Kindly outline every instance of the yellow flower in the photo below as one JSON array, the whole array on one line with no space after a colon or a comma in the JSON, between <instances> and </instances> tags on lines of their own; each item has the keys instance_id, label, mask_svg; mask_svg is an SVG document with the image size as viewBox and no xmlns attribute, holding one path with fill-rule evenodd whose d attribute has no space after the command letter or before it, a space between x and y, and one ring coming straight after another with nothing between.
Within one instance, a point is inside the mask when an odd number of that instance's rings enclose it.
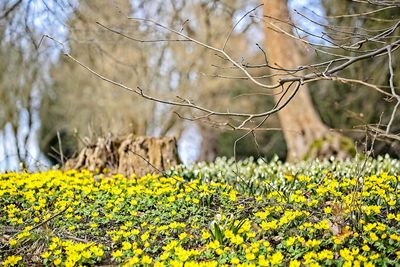
<instances>
[{"instance_id":1,"label":"yellow flower","mask_svg":"<svg viewBox=\"0 0 400 267\"><path fill-rule=\"evenodd\" d=\"M183 263L177 260L172 260L168 262L170 263L169 264L173 267L183 267Z\"/></svg>"},{"instance_id":2,"label":"yellow flower","mask_svg":"<svg viewBox=\"0 0 400 267\"><path fill-rule=\"evenodd\" d=\"M326 214L331 214L332 212L332 211L331 207L326 207L325 206L324 211Z\"/></svg>"},{"instance_id":3,"label":"yellow flower","mask_svg":"<svg viewBox=\"0 0 400 267\"><path fill-rule=\"evenodd\" d=\"M257 233L255 232L247 232L246 235L248 238L252 238L256 237Z\"/></svg>"},{"instance_id":4,"label":"yellow flower","mask_svg":"<svg viewBox=\"0 0 400 267\"><path fill-rule=\"evenodd\" d=\"M87 259L89 259L91 256L91 252L89 251L83 251L82 254L83 257Z\"/></svg>"},{"instance_id":5,"label":"yellow flower","mask_svg":"<svg viewBox=\"0 0 400 267\"><path fill-rule=\"evenodd\" d=\"M222 255L224 252L225 251L220 248L216 249L215 251L217 255Z\"/></svg>"},{"instance_id":6,"label":"yellow flower","mask_svg":"<svg viewBox=\"0 0 400 267\"><path fill-rule=\"evenodd\" d=\"M133 265L139 263L140 260L139 259L137 256L133 256L135 257L130 258L128 262L129 265Z\"/></svg>"},{"instance_id":7,"label":"yellow flower","mask_svg":"<svg viewBox=\"0 0 400 267\"><path fill-rule=\"evenodd\" d=\"M358 261L362 262L366 262L368 258L362 255L357 255L357 257Z\"/></svg>"},{"instance_id":8,"label":"yellow flower","mask_svg":"<svg viewBox=\"0 0 400 267\"><path fill-rule=\"evenodd\" d=\"M301 262L297 260L291 260L289 264L289 267L300 267L301 266Z\"/></svg>"},{"instance_id":9,"label":"yellow flower","mask_svg":"<svg viewBox=\"0 0 400 267\"><path fill-rule=\"evenodd\" d=\"M305 238L300 236L298 238L297 236L297 240L301 243L303 243L301 244L305 243Z\"/></svg>"},{"instance_id":10,"label":"yellow flower","mask_svg":"<svg viewBox=\"0 0 400 267\"><path fill-rule=\"evenodd\" d=\"M332 260L334 256L333 252L325 249L323 250L322 251L318 253L318 259L321 260L329 259Z\"/></svg>"},{"instance_id":11,"label":"yellow flower","mask_svg":"<svg viewBox=\"0 0 400 267\"><path fill-rule=\"evenodd\" d=\"M244 241L244 239L239 235L235 235L231 237L231 242L236 245L239 245L243 243Z\"/></svg>"},{"instance_id":12,"label":"yellow flower","mask_svg":"<svg viewBox=\"0 0 400 267\"><path fill-rule=\"evenodd\" d=\"M368 245L364 245L363 247L362 245L362 249L367 252L370 251L370 247Z\"/></svg>"},{"instance_id":13,"label":"yellow flower","mask_svg":"<svg viewBox=\"0 0 400 267\"><path fill-rule=\"evenodd\" d=\"M94 246L90 247L90 250L94 255L98 257L102 257L104 255L104 251L99 247L97 246Z\"/></svg>"},{"instance_id":14,"label":"yellow flower","mask_svg":"<svg viewBox=\"0 0 400 267\"><path fill-rule=\"evenodd\" d=\"M265 256L264 255L260 255L259 257L258 264L260 266L269 266L269 261L265 259Z\"/></svg>"},{"instance_id":15,"label":"yellow flower","mask_svg":"<svg viewBox=\"0 0 400 267\"><path fill-rule=\"evenodd\" d=\"M260 225L263 230L267 231L272 229L276 229L278 226L278 221L276 220L274 220L270 222L263 221Z\"/></svg>"},{"instance_id":16,"label":"yellow flower","mask_svg":"<svg viewBox=\"0 0 400 267\"><path fill-rule=\"evenodd\" d=\"M160 255L160 260L164 260L163 261L167 259L168 258L170 253L166 251L164 252Z\"/></svg>"},{"instance_id":17,"label":"yellow flower","mask_svg":"<svg viewBox=\"0 0 400 267\"><path fill-rule=\"evenodd\" d=\"M123 256L123 254L121 250L117 250L117 251L112 252L112 256L115 258L118 258Z\"/></svg>"},{"instance_id":18,"label":"yellow flower","mask_svg":"<svg viewBox=\"0 0 400 267\"><path fill-rule=\"evenodd\" d=\"M183 262L187 261L191 254L190 251L185 250L185 249L180 246L179 246L175 248L175 254L181 262Z\"/></svg>"},{"instance_id":19,"label":"yellow flower","mask_svg":"<svg viewBox=\"0 0 400 267\"><path fill-rule=\"evenodd\" d=\"M393 200L390 200L387 202L389 206L395 206L396 202L396 199L391 199Z\"/></svg>"},{"instance_id":20,"label":"yellow flower","mask_svg":"<svg viewBox=\"0 0 400 267\"><path fill-rule=\"evenodd\" d=\"M179 224L177 222L174 222L170 223L169 227L173 229L175 229L179 227Z\"/></svg>"},{"instance_id":21,"label":"yellow flower","mask_svg":"<svg viewBox=\"0 0 400 267\"><path fill-rule=\"evenodd\" d=\"M179 234L178 238L179 236L179 240L181 240L185 239L188 235L184 232L180 234Z\"/></svg>"},{"instance_id":22,"label":"yellow flower","mask_svg":"<svg viewBox=\"0 0 400 267\"><path fill-rule=\"evenodd\" d=\"M58 258L54 260L53 263L56 267L57 266L60 265L62 261L61 258Z\"/></svg>"},{"instance_id":23,"label":"yellow flower","mask_svg":"<svg viewBox=\"0 0 400 267\"><path fill-rule=\"evenodd\" d=\"M14 266L18 264L22 259L22 257L20 256L11 255L13 256L8 256L6 260L3 263L4 266Z\"/></svg>"},{"instance_id":24,"label":"yellow flower","mask_svg":"<svg viewBox=\"0 0 400 267\"><path fill-rule=\"evenodd\" d=\"M359 248L355 247L357 248L352 248L351 251L352 255L354 256L358 254L359 252Z\"/></svg>"},{"instance_id":25,"label":"yellow flower","mask_svg":"<svg viewBox=\"0 0 400 267\"><path fill-rule=\"evenodd\" d=\"M247 252L245 256L246 258L246 259L250 261L255 259L256 258L255 254L254 254L250 252L248 254Z\"/></svg>"},{"instance_id":26,"label":"yellow flower","mask_svg":"<svg viewBox=\"0 0 400 267\"><path fill-rule=\"evenodd\" d=\"M307 241L306 244L307 247L315 247L321 244L321 241L315 239L311 239Z\"/></svg>"},{"instance_id":27,"label":"yellow flower","mask_svg":"<svg viewBox=\"0 0 400 267\"><path fill-rule=\"evenodd\" d=\"M26 237L30 236L30 232L26 231L24 231L22 232L17 235L17 239L22 239Z\"/></svg>"},{"instance_id":28,"label":"yellow flower","mask_svg":"<svg viewBox=\"0 0 400 267\"><path fill-rule=\"evenodd\" d=\"M41 255L42 258L46 259L50 257L51 253L52 252L47 251L42 254Z\"/></svg>"},{"instance_id":29,"label":"yellow flower","mask_svg":"<svg viewBox=\"0 0 400 267\"><path fill-rule=\"evenodd\" d=\"M141 232L137 229L132 229L131 232L132 235L137 235Z\"/></svg>"},{"instance_id":30,"label":"yellow flower","mask_svg":"<svg viewBox=\"0 0 400 267\"><path fill-rule=\"evenodd\" d=\"M174 240L171 241L171 242L164 246L163 245L163 250L168 251L177 246L178 245L178 241Z\"/></svg>"},{"instance_id":31,"label":"yellow flower","mask_svg":"<svg viewBox=\"0 0 400 267\"><path fill-rule=\"evenodd\" d=\"M147 232L141 235L141 239L143 242L147 240L149 237L149 233Z\"/></svg>"},{"instance_id":32,"label":"yellow flower","mask_svg":"<svg viewBox=\"0 0 400 267\"><path fill-rule=\"evenodd\" d=\"M229 194L229 199L234 202L237 200L237 195L235 191L233 189Z\"/></svg>"},{"instance_id":33,"label":"yellow flower","mask_svg":"<svg viewBox=\"0 0 400 267\"><path fill-rule=\"evenodd\" d=\"M147 255L144 255L142 258L141 263L144 264L151 264L152 262L152 258Z\"/></svg>"},{"instance_id":34,"label":"yellow flower","mask_svg":"<svg viewBox=\"0 0 400 267\"><path fill-rule=\"evenodd\" d=\"M9 242L9 243L11 246L15 246L17 243L18 242L14 239L10 239Z\"/></svg>"},{"instance_id":35,"label":"yellow flower","mask_svg":"<svg viewBox=\"0 0 400 267\"><path fill-rule=\"evenodd\" d=\"M369 235L371 239L371 240L375 242L375 241L379 240L379 237L374 233L370 233L370 235Z\"/></svg>"},{"instance_id":36,"label":"yellow flower","mask_svg":"<svg viewBox=\"0 0 400 267\"><path fill-rule=\"evenodd\" d=\"M347 261L351 261L349 262L353 261L354 258L351 252L348 248L343 248L345 249L341 249L340 252L340 256L346 260Z\"/></svg>"},{"instance_id":37,"label":"yellow flower","mask_svg":"<svg viewBox=\"0 0 400 267\"><path fill-rule=\"evenodd\" d=\"M281 263L282 262L284 257L283 256L281 252L277 252L273 254L270 261L272 265L276 265Z\"/></svg>"},{"instance_id":38,"label":"yellow flower","mask_svg":"<svg viewBox=\"0 0 400 267\"><path fill-rule=\"evenodd\" d=\"M122 250L130 250L132 246L130 242L128 242L124 241L122 244Z\"/></svg>"},{"instance_id":39,"label":"yellow flower","mask_svg":"<svg viewBox=\"0 0 400 267\"><path fill-rule=\"evenodd\" d=\"M386 226L386 225L382 223L378 223L377 227L375 228L380 231L385 231L387 227Z\"/></svg>"},{"instance_id":40,"label":"yellow flower","mask_svg":"<svg viewBox=\"0 0 400 267\"><path fill-rule=\"evenodd\" d=\"M287 247L289 247L293 245L295 243L296 239L295 237L289 237L286 241L285 243Z\"/></svg>"},{"instance_id":41,"label":"yellow flower","mask_svg":"<svg viewBox=\"0 0 400 267\"><path fill-rule=\"evenodd\" d=\"M131 212L130 210L130 215L133 216L137 216L138 212L133 210Z\"/></svg>"},{"instance_id":42,"label":"yellow flower","mask_svg":"<svg viewBox=\"0 0 400 267\"><path fill-rule=\"evenodd\" d=\"M216 241L211 242L205 246L208 248L211 249L215 249L219 248L220 244L218 240L214 240Z\"/></svg>"},{"instance_id":43,"label":"yellow flower","mask_svg":"<svg viewBox=\"0 0 400 267\"><path fill-rule=\"evenodd\" d=\"M368 223L368 224L363 226L364 231L368 232L372 230L376 227L376 223Z\"/></svg>"},{"instance_id":44,"label":"yellow flower","mask_svg":"<svg viewBox=\"0 0 400 267\"><path fill-rule=\"evenodd\" d=\"M377 253L375 254L374 254L369 257L371 260L375 260L379 258L380 256L381 255Z\"/></svg>"},{"instance_id":45,"label":"yellow flower","mask_svg":"<svg viewBox=\"0 0 400 267\"><path fill-rule=\"evenodd\" d=\"M137 255L139 255L143 254L143 250L139 248L137 250L136 248L133 252Z\"/></svg>"},{"instance_id":46,"label":"yellow flower","mask_svg":"<svg viewBox=\"0 0 400 267\"><path fill-rule=\"evenodd\" d=\"M320 222L315 224L314 227L315 229L319 230L323 229L324 230L328 230L330 227L329 221L327 220L321 220Z\"/></svg>"},{"instance_id":47,"label":"yellow flower","mask_svg":"<svg viewBox=\"0 0 400 267\"><path fill-rule=\"evenodd\" d=\"M164 263L159 261L157 261L156 263L155 261L154 267L165 267Z\"/></svg>"},{"instance_id":48,"label":"yellow flower","mask_svg":"<svg viewBox=\"0 0 400 267\"><path fill-rule=\"evenodd\" d=\"M333 236L333 239L334 243L338 245L342 243L342 240L339 238L335 236L334 238Z\"/></svg>"},{"instance_id":49,"label":"yellow flower","mask_svg":"<svg viewBox=\"0 0 400 267\"><path fill-rule=\"evenodd\" d=\"M254 215L262 220L265 220L268 216L270 213L271 212L265 211L263 212L261 211L257 212L254 214Z\"/></svg>"},{"instance_id":50,"label":"yellow flower","mask_svg":"<svg viewBox=\"0 0 400 267\"><path fill-rule=\"evenodd\" d=\"M233 264L237 264L236 265L240 263L240 260L236 257L233 258L229 261Z\"/></svg>"}]
</instances>

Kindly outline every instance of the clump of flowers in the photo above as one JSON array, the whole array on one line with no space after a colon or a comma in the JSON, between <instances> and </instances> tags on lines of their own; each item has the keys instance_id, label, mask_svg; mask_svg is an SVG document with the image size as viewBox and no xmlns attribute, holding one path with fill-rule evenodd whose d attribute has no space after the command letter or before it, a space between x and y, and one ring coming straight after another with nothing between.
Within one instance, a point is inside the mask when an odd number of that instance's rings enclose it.
<instances>
[{"instance_id":1,"label":"clump of flowers","mask_svg":"<svg viewBox=\"0 0 400 267\"><path fill-rule=\"evenodd\" d=\"M63 171L55 170L39 173L12 173L0 174L0 228L10 231L0 241L1 252L0 261L3 266L41 265L52 266L116 265L129 266L310 266L331 265L356 266L395 265L400 259L400 190L399 163L388 158L383 158L376 161L367 160L362 177L356 167L359 162L312 162L295 165L282 164L275 160L268 163L259 163L249 160L239 163L240 177L231 161L219 159L213 164L186 168L178 167L166 176L152 175L131 179L118 175L108 175L83 171Z\"/></svg>"}]
</instances>

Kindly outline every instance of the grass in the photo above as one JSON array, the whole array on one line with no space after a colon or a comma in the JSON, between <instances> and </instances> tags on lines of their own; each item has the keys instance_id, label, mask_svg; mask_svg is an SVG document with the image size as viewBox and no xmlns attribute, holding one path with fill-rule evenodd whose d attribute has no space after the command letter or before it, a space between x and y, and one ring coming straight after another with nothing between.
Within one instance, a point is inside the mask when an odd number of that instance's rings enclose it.
<instances>
[{"instance_id":1,"label":"grass","mask_svg":"<svg viewBox=\"0 0 400 267\"><path fill-rule=\"evenodd\" d=\"M284 164L276 160L266 163L249 159L236 164L232 160L218 159L214 164L200 164L189 167L180 166L168 172L166 176L148 175L140 178L83 171L69 171L51 170L40 173L10 173L0 174L0 260L4 266L73 266L112 265L141 266L271 266L394 266L400 262L400 191L399 162L388 158L380 158L376 160L355 160L344 162L329 161L321 162L317 161L294 164Z\"/></svg>"}]
</instances>

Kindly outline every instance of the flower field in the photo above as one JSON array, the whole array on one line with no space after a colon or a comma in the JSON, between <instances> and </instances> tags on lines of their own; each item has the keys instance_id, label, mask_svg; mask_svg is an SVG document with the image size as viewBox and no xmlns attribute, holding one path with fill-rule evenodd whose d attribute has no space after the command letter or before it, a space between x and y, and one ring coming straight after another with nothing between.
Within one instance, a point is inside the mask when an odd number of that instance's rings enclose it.
<instances>
[{"instance_id":1,"label":"flower field","mask_svg":"<svg viewBox=\"0 0 400 267\"><path fill-rule=\"evenodd\" d=\"M10 173L0 174L0 263L5 266L91 266L95 265L156 266L395 266L400 264L400 162L387 158L374 160L355 159L347 162L324 161L305 162L293 165L284 164L276 160L267 162L248 160L236 163L231 160L219 159L214 164L200 164L189 167L180 166L162 175L149 175L139 178L103 173L91 173L87 171L69 171L51 170L39 173Z\"/></svg>"}]
</instances>

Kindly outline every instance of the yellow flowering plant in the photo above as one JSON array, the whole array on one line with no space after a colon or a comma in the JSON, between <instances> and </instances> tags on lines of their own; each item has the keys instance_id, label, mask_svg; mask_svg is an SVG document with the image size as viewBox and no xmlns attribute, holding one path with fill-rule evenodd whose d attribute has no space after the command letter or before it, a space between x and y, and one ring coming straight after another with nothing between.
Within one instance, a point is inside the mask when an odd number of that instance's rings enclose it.
<instances>
[{"instance_id":1,"label":"yellow flowering plant","mask_svg":"<svg viewBox=\"0 0 400 267\"><path fill-rule=\"evenodd\" d=\"M290 165L274 160L268 162L247 160L238 163L238 170L232 160L220 159L208 165L201 164L190 167L179 166L162 175L149 175L132 179L117 175L72 170L68 171L53 170L39 173L11 173L0 174L0 229L4 229L4 237L0 239L0 264L4 266L91 266L95 265L156 266L327 266L331 265L364 266L393 265L400 261L400 204L399 179L400 163L389 158L367 160L361 177L356 160L345 162L306 162Z\"/></svg>"}]
</instances>

